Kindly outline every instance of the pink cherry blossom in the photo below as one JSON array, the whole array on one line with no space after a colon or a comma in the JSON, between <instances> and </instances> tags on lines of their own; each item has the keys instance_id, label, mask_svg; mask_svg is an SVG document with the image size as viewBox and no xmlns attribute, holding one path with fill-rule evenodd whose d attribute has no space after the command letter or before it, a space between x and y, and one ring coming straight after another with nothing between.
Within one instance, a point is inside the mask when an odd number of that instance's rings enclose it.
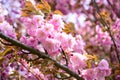
<instances>
[{"instance_id":1,"label":"pink cherry blossom","mask_svg":"<svg viewBox=\"0 0 120 80\"><path fill-rule=\"evenodd\" d=\"M73 48L76 43L75 39L70 33L69 35L63 32L61 33L57 33L55 36L55 38L61 42L61 45L62 49L68 52L71 51L73 51Z\"/></svg>"},{"instance_id":2,"label":"pink cherry blossom","mask_svg":"<svg viewBox=\"0 0 120 80\"><path fill-rule=\"evenodd\" d=\"M49 55L58 54L60 50L60 44L62 43L57 40L51 38L47 38L43 41L45 42L42 42L43 47L46 49Z\"/></svg>"},{"instance_id":3,"label":"pink cherry blossom","mask_svg":"<svg viewBox=\"0 0 120 80\"><path fill-rule=\"evenodd\" d=\"M20 77L23 80L57 80L60 78L65 78L69 79L69 75L71 80L76 80L74 75L84 78L84 80L105 80L106 77L111 77L111 73L114 75L111 71L111 66L109 66L109 62L114 68L114 62L118 63L113 56L115 52L115 48L119 49L118 54L120 51L120 26L119 11L112 10L111 6L105 3L110 0L95 0L100 11L101 16L103 16L103 24L100 17L97 12L96 8L91 0L0 0L0 32L7 36L8 36L17 40L29 47L36 48L39 54L35 54L28 50L24 50L21 46L19 46L21 49L16 50L18 46L13 43L8 41L10 43L14 46L8 46L6 41L0 36L0 41L1 39L0 46L0 71L2 71L0 74L0 79L7 80L12 79L10 80L15 80ZM69 34L63 31L65 24L71 22L75 28L75 35ZM117 46L117 48L113 45L113 42L110 35L108 31L101 30L107 26L103 25L104 21L110 26L109 28L111 32L115 42ZM21 16L21 10L30 15L28 16ZM60 15L59 12L57 13L56 9L61 11L64 15ZM114 7L115 3L118 7L118 3L111 2ZM5 53L8 48L13 49ZM23 50L25 53L29 52L29 54L23 54ZM42 53L47 57L42 57ZM119 79L119 75L114 77ZM48 5L45 1L49 1ZM111 59L111 62L106 61ZM111 18L107 19L107 17L108 16ZM37 8L38 4L40 8ZM108 11L105 14L104 11ZM24 29L24 32L20 31ZM42 14L35 13L39 12ZM3 45L2 41L5 42ZM46 10L49 9L49 12ZM50 6L50 8L46 8ZM70 70L74 72L70 72ZM15 75L13 74L15 71ZM26 2L28 5L27 7ZM68 68L69 70L65 69ZM17 33L17 38L16 36ZM69 73L74 73L72 74ZM36 6L37 3L37 7Z\"/></svg>"},{"instance_id":4,"label":"pink cherry blossom","mask_svg":"<svg viewBox=\"0 0 120 80\"><path fill-rule=\"evenodd\" d=\"M98 79L100 80L104 80L105 75L106 76L109 76L111 73L111 68L110 70L109 65L107 61L108 60L102 59L104 60L101 60L96 68L95 72L96 70L97 73L96 74Z\"/></svg>"},{"instance_id":5,"label":"pink cherry blossom","mask_svg":"<svg viewBox=\"0 0 120 80\"><path fill-rule=\"evenodd\" d=\"M84 69L87 65L85 61L87 60L87 57L86 56L79 53L72 53L72 57L71 55L70 58L71 68L75 71Z\"/></svg>"},{"instance_id":6,"label":"pink cherry blossom","mask_svg":"<svg viewBox=\"0 0 120 80\"><path fill-rule=\"evenodd\" d=\"M96 73L94 69L95 68L90 68L92 69L87 69L82 71L82 76L83 76L85 80L99 80L97 79L96 78Z\"/></svg>"},{"instance_id":7,"label":"pink cherry blossom","mask_svg":"<svg viewBox=\"0 0 120 80\"><path fill-rule=\"evenodd\" d=\"M37 39L41 42L42 42L48 37L48 33L44 31L42 30L44 29L39 28L37 30L36 28L36 33L34 33Z\"/></svg>"},{"instance_id":8,"label":"pink cherry blossom","mask_svg":"<svg viewBox=\"0 0 120 80\"><path fill-rule=\"evenodd\" d=\"M104 45L109 45L110 46L112 44L111 39L109 35L109 33L105 32L103 32L101 28L99 27L101 26L96 26L96 31L97 33L96 37L99 43L103 44Z\"/></svg>"},{"instance_id":9,"label":"pink cherry blossom","mask_svg":"<svg viewBox=\"0 0 120 80\"><path fill-rule=\"evenodd\" d=\"M61 31L64 26L63 19L62 21L62 16L60 15L53 15L51 21L50 19L50 23L54 25L54 29L57 31Z\"/></svg>"},{"instance_id":10,"label":"pink cherry blossom","mask_svg":"<svg viewBox=\"0 0 120 80\"><path fill-rule=\"evenodd\" d=\"M76 38L76 43L74 47L74 51L81 53L84 51L84 47L85 45L84 41L83 41L81 36L80 35L76 35L75 40Z\"/></svg>"},{"instance_id":11,"label":"pink cherry blossom","mask_svg":"<svg viewBox=\"0 0 120 80\"><path fill-rule=\"evenodd\" d=\"M36 39L32 37L28 37L30 38L23 36L22 36L20 40L21 41L26 44L32 47L36 48L38 44L38 43L37 39Z\"/></svg>"},{"instance_id":12,"label":"pink cherry blossom","mask_svg":"<svg viewBox=\"0 0 120 80\"><path fill-rule=\"evenodd\" d=\"M12 27L14 26L12 26L6 21L2 21L0 24L0 31L6 35L13 38L17 38L16 37L15 29Z\"/></svg>"}]
</instances>

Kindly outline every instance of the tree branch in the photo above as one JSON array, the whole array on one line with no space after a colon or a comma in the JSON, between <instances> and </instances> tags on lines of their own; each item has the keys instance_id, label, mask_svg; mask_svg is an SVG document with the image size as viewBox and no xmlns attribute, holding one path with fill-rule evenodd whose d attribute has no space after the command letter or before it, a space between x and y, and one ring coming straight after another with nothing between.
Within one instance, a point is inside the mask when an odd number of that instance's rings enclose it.
<instances>
[{"instance_id":1,"label":"tree branch","mask_svg":"<svg viewBox=\"0 0 120 80\"><path fill-rule=\"evenodd\" d=\"M32 55L33 54L36 55L41 58L45 58L50 60L54 62L54 65L60 68L65 71L67 72L65 73L67 73L74 77L78 80L85 80L77 74L66 67L62 65L53 59L49 57L49 56L42 52L40 52L40 51L28 46L24 44L22 44L22 43L7 36L6 36L0 32L0 38L1 38L9 42L15 46L19 47L26 50L30 51Z\"/></svg>"}]
</instances>

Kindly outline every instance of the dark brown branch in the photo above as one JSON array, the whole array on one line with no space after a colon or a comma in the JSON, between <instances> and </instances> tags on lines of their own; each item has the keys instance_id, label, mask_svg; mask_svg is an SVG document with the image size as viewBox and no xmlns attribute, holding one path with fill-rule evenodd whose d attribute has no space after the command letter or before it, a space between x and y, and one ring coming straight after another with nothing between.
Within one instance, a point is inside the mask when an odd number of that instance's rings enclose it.
<instances>
[{"instance_id":1,"label":"dark brown branch","mask_svg":"<svg viewBox=\"0 0 120 80\"><path fill-rule=\"evenodd\" d=\"M0 32L0 38L1 38L9 42L15 46L16 46L29 51L30 53L31 51L31 54L37 55L39 57L44 59L45 58L50 60L54 62L54 65L60 68L65 71L67 72L65 73L67 73L74 77L78 80L85 80L77 74L66 67L62 65L56 61L45 54L46 53L40 52L40 51L26 45L21 43L21 42L15 40L11 38L6 36Z\"/></svg>"}]
</instances>

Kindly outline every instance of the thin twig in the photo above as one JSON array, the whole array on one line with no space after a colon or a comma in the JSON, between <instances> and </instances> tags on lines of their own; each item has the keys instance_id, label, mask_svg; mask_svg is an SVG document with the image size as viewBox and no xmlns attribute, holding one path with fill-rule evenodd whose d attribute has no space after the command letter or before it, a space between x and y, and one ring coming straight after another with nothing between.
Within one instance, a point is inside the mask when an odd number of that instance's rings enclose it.
<instances>
[{"instance_id":1,"label":"thin twig","mask_svg":"<svg viewBox=\"0 0 120 80\"><path fill-rule=\"evenodd\" d=\"M66 62L65 66L68 66L68 60L66 55L63 49L61 47L62 53L64 56Z\"/></svg>"},{"instance_id":2,"label":"thin twig","mask_svg":"<svg viewBox=\"0 0 120 80\"><path fill-rule=\"evenodd\" d=\"M27 71L31 73L32 75L36 77L37 80L41 80L40 77L37 76L31 71L21 62L19 61L23 67L27 69Z\"/></svg>"},{"instance_id":3,"label":"thin twig","mask_svg":"<svg viewBox=\"0 0 120 80\"><path fill-rule=\"evenodd\" d=\"M98 6L95 0L92 0L93 3L97 11L97 12L101 18L103 25L104 27L105 25L110 36L112 41L115 48L116 55L119 63L120 63L119 52L116 44L115 41L114 37L113 37L111 32L110 29L109 25L108 25L100 14L100 11Z\"/></svg>"},{"instance_id":4,"label":"thin twig","mask_svg":"<svg viewBox=\"0 0 120 80\"><path fill-rule=\"evenodd\" d=\"M110 5L113 10L114 10L114 8L110 1L108 0L107 1L109 5Z\"/></svg>"}]
</instances>

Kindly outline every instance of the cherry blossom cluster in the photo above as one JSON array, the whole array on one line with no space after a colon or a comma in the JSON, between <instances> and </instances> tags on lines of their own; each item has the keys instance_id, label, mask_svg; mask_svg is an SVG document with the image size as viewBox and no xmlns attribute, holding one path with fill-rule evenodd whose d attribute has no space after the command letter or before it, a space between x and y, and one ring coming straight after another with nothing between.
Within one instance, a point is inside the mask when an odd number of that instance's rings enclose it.
<instances>
[{"instance_id":1,"label":"cherry blossom cluster","mask_svg":"<svg viewBox=\"0 0 120 80\"><path fill-rule=\"evenodd\" d=\"M74 22L76 29L76 35L68 34L63 30L67 27L65 27L65 24L71 22L66 16L58 14L55 14L51 12L47 14L47 15L41 12L44 15L36 14L31 14L28 16L21 16L21 10L24 5L25 7L25 1L23 0L2 0L0 6L0 32L9 37L18 40L22 43L35 49L41 51L46 55L49 56L56 61L74 72L86 80L105 80L107 76L111 76L111 69L109 65L108 59L108 55L106 59L106 57L104 53L110 53L111 48L111 46L113 50L113 43L109 34L107 31L102 31L102 27L100 23L92 24L92 21L94 16L92 16L92 12L91 11L89 15L85 15L90 12L89 11L84 13L86 14L81 13L81 7L80 9L76 8L81 4L85 3L84 8L84 10L88 10L88 8L92 11L91 7L86 6L91 3L89 2L88 4L86 0L80 1L78 0L78 2L73 0L55 0L57 1L47 0L50 4L51 4L52 8L60 10L64 13L62 14L67 14L73 11L71 14L75 14L75 20L76 18L78 19ZM0 68L3 72L1 73L0 74L1 79L9 80L10 79L18 79L20 75L22 80L23 79L28 80L59 80L59 77L61 77L60 73L64 74L66 76L64 71L60 69L55 67L53 63L49 60L40 58L36 61L30 62L31 59L35 59L37 57L28 52L24 50L14 46L13 47L3 46L4 40L1 39L0 46L3 45L2 49L0 49L1 53L4 53L8 50L5 50L11 48L11 52L8 51L9 54L4 55L4 59L2 56L2 62ZM119 43L120 45L119 38L119 20L120 22L119 18L112 26L110 29L113 34L116 43L119 50ZM35 0L29 0L33 5L37 4ZM91 21L86 21L87 18L91 18ZM83 18L84 16L83 24L81 21L81 17L83 20L82 16ZM56 2L55 7L53 2ZM75 80L76 79L72 77L71 79ZM99 57L101 58L95 56L98 55L96 56L103 55ZM115 78L119 78L119 74L118 76ZM104 55L101 54L102 51ZM114 50L111 51L114 53ZM94 28L92 27L94 24Z\"/></svg>"}]
</instances>

